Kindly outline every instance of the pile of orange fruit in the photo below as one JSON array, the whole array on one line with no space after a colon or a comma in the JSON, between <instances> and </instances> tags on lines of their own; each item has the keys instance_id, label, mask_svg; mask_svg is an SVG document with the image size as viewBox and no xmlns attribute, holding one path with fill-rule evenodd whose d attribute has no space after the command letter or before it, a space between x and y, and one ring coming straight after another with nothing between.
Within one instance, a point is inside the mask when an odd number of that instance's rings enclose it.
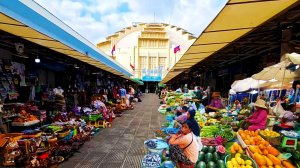
<instances>
[{"instance_id":1,"label":"pile of orange fruit","mask_svg":"<svg viewBox=\"0 0 300 168\"><path fill-rule=\"evenodd\" d=\"M270 144L266 141L260 136L258 131L241 130L238 131L238 132L242 139L246 145L256 145L263 144L268 145Z\"/></svg>"},{"instance_id":2,"label":"pile of orange fruit","mask_svg":"<svg viewBox=\"0 0 300 168\"><path fill-rule=\"evenodd\" d=\"M259 166L261 168L279 168L283 167L290 168L294 168L294 166L287 161L283 161L277 157L280 153L277 149L271 146L268 141L264 140L259 134L258 136L258 131L239 130L238 132L245 144L249 145L248 147L251 152L252 152L253 156L253 158Z\"/></svg>"},{"instance_id":3,"label":"pile of orange fruit","mask_svg":"<svg viewBox=\"0 0 300 168\"><path fill-rule=\"evenodd\" d=\"M233 154L238 153L242 154L243 152L243 150L241 146L236 142L234 142L232 146L230 148L231 153Z\"/></svg>"}]
</instances>

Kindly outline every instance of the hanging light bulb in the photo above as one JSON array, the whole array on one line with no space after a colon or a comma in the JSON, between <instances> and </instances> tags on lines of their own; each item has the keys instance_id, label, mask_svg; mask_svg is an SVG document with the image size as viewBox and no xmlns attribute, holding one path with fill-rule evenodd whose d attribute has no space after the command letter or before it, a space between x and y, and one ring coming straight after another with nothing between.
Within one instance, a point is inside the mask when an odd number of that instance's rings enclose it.
<instances>
[{"instance_id":1,"label":"hanging light bulb","mask_svg":"<svg viewBox=\"0 0 300 168\"><path fill-rule=\"evenodd\" d=\"M35 58L35 63L40 63L40 60L38 56Z\"/></svg>"}]
</instances>

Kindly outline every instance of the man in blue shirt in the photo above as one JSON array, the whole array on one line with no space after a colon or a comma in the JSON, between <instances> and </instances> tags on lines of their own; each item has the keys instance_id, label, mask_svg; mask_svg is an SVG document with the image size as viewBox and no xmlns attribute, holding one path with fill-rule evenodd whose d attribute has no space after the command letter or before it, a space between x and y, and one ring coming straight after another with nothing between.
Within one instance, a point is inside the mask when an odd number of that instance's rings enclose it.
<instances>
[{"instance_id":1,"label":"man in blue shirt","mask_svg":"<svg viewBox=\"0 0 300 168\"><path fill-rule=\"evenodd\" d=\"M125 86L121 86L120 90L119 91L120 96L121 98L121 102L122 104L126 104L126 89L123 87Z\"/></svg>"}]
</instances>

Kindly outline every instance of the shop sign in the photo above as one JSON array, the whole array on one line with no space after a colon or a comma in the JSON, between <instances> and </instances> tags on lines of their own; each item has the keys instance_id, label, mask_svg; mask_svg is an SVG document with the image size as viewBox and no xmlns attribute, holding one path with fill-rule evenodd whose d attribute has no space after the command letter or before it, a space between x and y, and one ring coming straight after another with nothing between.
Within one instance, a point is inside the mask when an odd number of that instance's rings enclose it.
<instances>
[{"instance_id":1,"label":"shop sign","mask_svg":"<svg viewBox=\"0 0 300 168\"><path fill-rule=\"evenodd\" d=\"M142 69L142 80L145 81L161 81L162 79L162 68L163 70L162 66L160 66L154 69Z\"/></svg>"}]
</instances>

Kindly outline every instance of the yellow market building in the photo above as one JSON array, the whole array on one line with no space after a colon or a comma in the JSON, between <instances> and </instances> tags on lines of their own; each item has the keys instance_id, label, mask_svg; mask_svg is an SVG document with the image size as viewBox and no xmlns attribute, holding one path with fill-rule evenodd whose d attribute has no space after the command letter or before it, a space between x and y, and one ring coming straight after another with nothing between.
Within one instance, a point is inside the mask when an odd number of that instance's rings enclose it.
<instances>
[{"instance_id":1,"label":"yellow market building","mask_svg":"<svg viewBox=\"0 0 300 168\"><path fill-rule=\"evenodd\" d=\"M125 28L117 32L110 36L106 37L106 40L97 44L97 47L107 54L112 56L117 61L134 74L134 78L139 78L145 81L161 81L162 77L166 74L173 65L178 61L188 48L192 45L196 38L192 34L181 28L172 25L161 23L135 23L133 26Z\"/></svg>"}]
</instances>

